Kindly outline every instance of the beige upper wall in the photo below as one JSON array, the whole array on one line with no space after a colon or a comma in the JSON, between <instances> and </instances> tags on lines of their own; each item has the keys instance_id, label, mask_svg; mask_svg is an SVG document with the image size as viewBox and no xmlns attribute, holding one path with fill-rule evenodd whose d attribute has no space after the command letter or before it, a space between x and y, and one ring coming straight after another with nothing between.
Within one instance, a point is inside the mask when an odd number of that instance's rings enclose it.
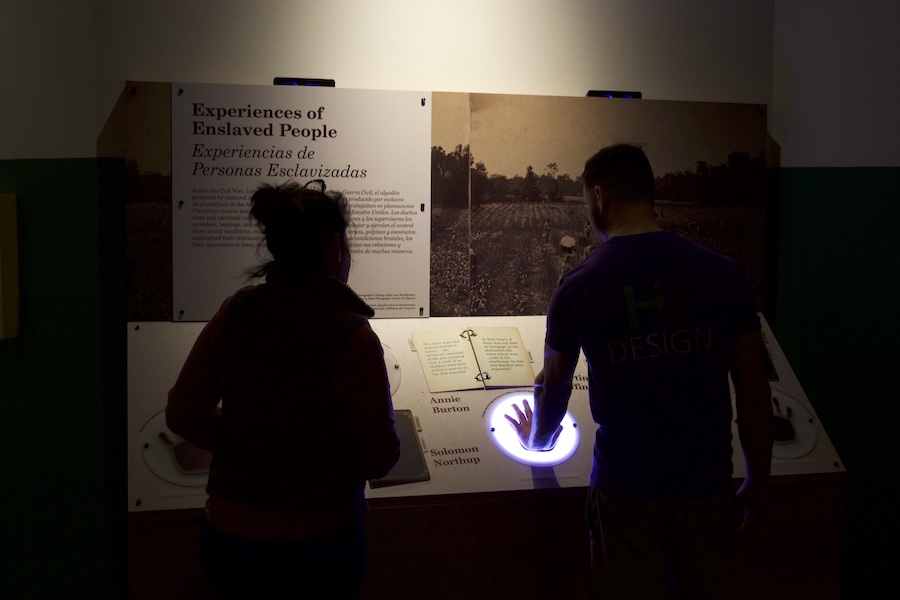
<instances>
[{"instance_id":1,"label":"beige upper wall","mask_svg":"<svg viewBox=\"0 0 900 600\"><path fill-rule=\"evenodd\" d=\"M27 72L12 78L25 93L11 104L32 123L11 122L0 141L0 158L89 156L94 154L94 141L126 80L271 84L273 76L313 76L334 78L341 87L578 96L597 88L640 90L647 98L768 103L771 93L772 2L723 2L719 0L692 0L688 2L612 0L441 0L308 0L304 1L180 0L69 0L65 14L52 7L50 0L37 0L14 8L18 15L4 29L13 31L0 45L6 56L20 54L33 71L54 71L58 80L47 90L66 89L66 95L48 96L60 121L72 125L66 130L34 123L30 108L44 102L46 97L29 87ZM89 77L56 68L62 60L91 66ZM72 41L73 23L81 38ZM12 6L15 0L0 0Z\"/></svg>"},{"instance_id":2,"label":"beige upper wall","mask_svg":"<svg viewBox=\"0 0 900 600\"><path fill-rule=\"evenodd\" d=\"M126 80L270 84L274 76L334 77L340 87L576 96L601 87L642 91L647 98L769 104L771 133L781 143L784 166L867 166L871 164L900 164L900 151L877 124L896 119L896 82L892 98L869 103L860 111L860 93L841 84L881 80L897 69L897 42L886 33L898 10L893 2L833 0L783 2L731 0L557 0L309 0L199 0L191 1L84 0L19 2L0 0L4 29L0 50L5 58L0 69L5 93L0 96L0 159L93 157L96 138ZM839 45L819 33L842 31ZM890 54L887 71L873 66ZM824 97L815 92L826 84L832 92ZM823 138L823 127L841 134ZM837 62L836 74L822 62ZM852 12L856 25L847 27Z\"/></svg>"},{"instance_id":3,"label":"beige upper wall","mask_svg":"<svg viewBox=\"0 0 900 600\"><path fill-rule=\"evenodd\" d=\"M94 115L96 111L95 90L96 75L94 2L90 0L67 0L63 2L51 0L0 0L0 159L89 157L95 154L93 140L97 133Z\"/></svg>"},{"instance_id":4,"label":"beige upper wall","mask_svg":"<svg viewBox=\"0 0 900 600\"><path fill-rule=\"evenodd\" d=\"M770 108L770 130L781 146L781 165L791 167L869 167L900 166L900 109L900 38L897 34L897 26L900 21L900 3L895 0L782 0L775 3L775 35L773 71L773 96Z\"/></svg>"}]
</instances>

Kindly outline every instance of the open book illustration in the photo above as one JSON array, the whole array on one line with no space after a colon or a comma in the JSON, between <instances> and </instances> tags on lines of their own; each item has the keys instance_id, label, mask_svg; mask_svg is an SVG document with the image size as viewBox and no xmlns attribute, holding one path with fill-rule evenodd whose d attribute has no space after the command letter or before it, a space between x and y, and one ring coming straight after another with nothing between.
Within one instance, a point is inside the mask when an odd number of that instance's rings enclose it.
<instances>
[{"instance_id":1,"label":"open book illustration","mask_svg":"<svg viewBox=\"0 0 900 600\"><path fill-rule=\"evenodd\" d=\"M534 383L534 373L518 327L481 327L458 330L412 331L412 344L419 358L429 390L433 393L453 391L507 387L530 386Z\"/></svg>"}]
</instances>

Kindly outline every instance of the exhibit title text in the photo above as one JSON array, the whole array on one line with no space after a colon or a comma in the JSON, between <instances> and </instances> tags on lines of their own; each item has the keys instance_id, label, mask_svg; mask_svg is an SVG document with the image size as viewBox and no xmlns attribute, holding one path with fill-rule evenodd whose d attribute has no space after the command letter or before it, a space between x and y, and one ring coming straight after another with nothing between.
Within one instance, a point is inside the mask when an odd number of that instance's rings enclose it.
<instances>
[{"instance_id":1,"label":"exhibit title text","mask_svg":"<svg viewBox=\"0 0 900 600\"><path fill-rule=\"evenodd\" d=\"M195 159L192 176L232 176L310 178L366 178L367 172L350 164L330 165L316 158L316 151L308 146L289 148L278 147L276 139L295 140L311 143L337 139L338 130L324 123L326 108L322 106L313 109L257 107L251 104L244 106L211 106L201 102L191 104L191 135L222 140L215 142L211 139L194 143L191 155ZM235 160L267 160L266 164L238 165L225 163ZM256 147L253 139L272 138L265 148ZM295 162L286 163L280 161L315 161L320 164L312 165ZM248 144L237 144L237 138ZM232 140L222 145L224 139ZM221 164L208 164L217 161Z\"/></svg>"},{"instance_id":2,"label":"exhibit title text","mask_svg":"<svg viewBox=\"0 0 900 600\"><path fill-rule=\"evenodd\" d=\"M257 137L288 137L308 139L314 141L324 138L333 140L338 134L337 130L329 127L325 124L305 127L300 126L295 122L305 118L310 121L322 121L325 107L319 107L313 110L256 108L249 104L245 108L208 106L203 103L193 103L192 116L204 119L192 121L192 133L196 135L219 136L217 135ZM271 121L261 125L240 125L224 119L275 119L283 121L276 123ZM215 123L205 119L212 119Z\"/></svg>"}]
</instances>

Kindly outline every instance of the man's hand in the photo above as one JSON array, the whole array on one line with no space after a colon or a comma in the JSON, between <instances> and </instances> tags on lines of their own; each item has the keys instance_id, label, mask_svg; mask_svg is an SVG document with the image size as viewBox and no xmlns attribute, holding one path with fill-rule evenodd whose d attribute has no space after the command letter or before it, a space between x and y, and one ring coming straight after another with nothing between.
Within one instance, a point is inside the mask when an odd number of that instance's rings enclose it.
<instances>
[{"instance_id":1,"label":"man's hand","mask_svg":"<svg viewBox=\"0 0 900 600\"><path fill-rule=\"evenodd\" d=\"M518 436L520 443L526 450L533 451L548 451L554 448L562 431L562 425L558 426L552 437L548 446L541 448L532 447L531 434L533 422L533 412L527 400L523 400L524 412L515 404L512 405L518 419L508 415L504 415L516 432Z\"/></svg>"},{"instance_id":2,"label":"man's hand","mask_svg":"<svg viewBox=\"0 0 900 600\"><path fill-rule=\"evenodd\" d=\"M739 527L739 531L745 531L757 527L760 519L760 515L764 512L767 502L767 491L758 489L751 480L745 478L744 482L736 493L738 507L742 514L741 523Z\"/></svg>"}]
</instances>

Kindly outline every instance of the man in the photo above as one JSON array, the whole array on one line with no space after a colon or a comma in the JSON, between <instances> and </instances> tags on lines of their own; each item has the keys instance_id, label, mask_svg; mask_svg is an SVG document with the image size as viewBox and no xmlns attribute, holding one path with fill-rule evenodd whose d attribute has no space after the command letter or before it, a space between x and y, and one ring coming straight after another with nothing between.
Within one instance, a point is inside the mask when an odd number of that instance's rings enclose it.
<instances>
[{"instance_id":1,"label":"man","mask_svg":"<svg viewBox=\"0 0 900 600\"><path fill-rule=\"evenodd\" d=\"M597 424L589 507L593 573L603 598L716 598L720 574L734 527L734 495L732 491L731 399L728 374L734 383L738 429L746 464L746 477L736 496L743 511L742 529L758 520L769 477L773 423L760 327L747 279L730 260L659 227L653 211L653 171L641 148L621 144L603 149L587 161L583 175L585 204L592 228L603 243L578 266L562 278L548 306L544 366L535 383L534 411L526 404L511 421L526 448L537 451L553 448L572 388L572 377L582 350L589 366L589 393L592 415Z\"/></svg>"}]
</instances>

